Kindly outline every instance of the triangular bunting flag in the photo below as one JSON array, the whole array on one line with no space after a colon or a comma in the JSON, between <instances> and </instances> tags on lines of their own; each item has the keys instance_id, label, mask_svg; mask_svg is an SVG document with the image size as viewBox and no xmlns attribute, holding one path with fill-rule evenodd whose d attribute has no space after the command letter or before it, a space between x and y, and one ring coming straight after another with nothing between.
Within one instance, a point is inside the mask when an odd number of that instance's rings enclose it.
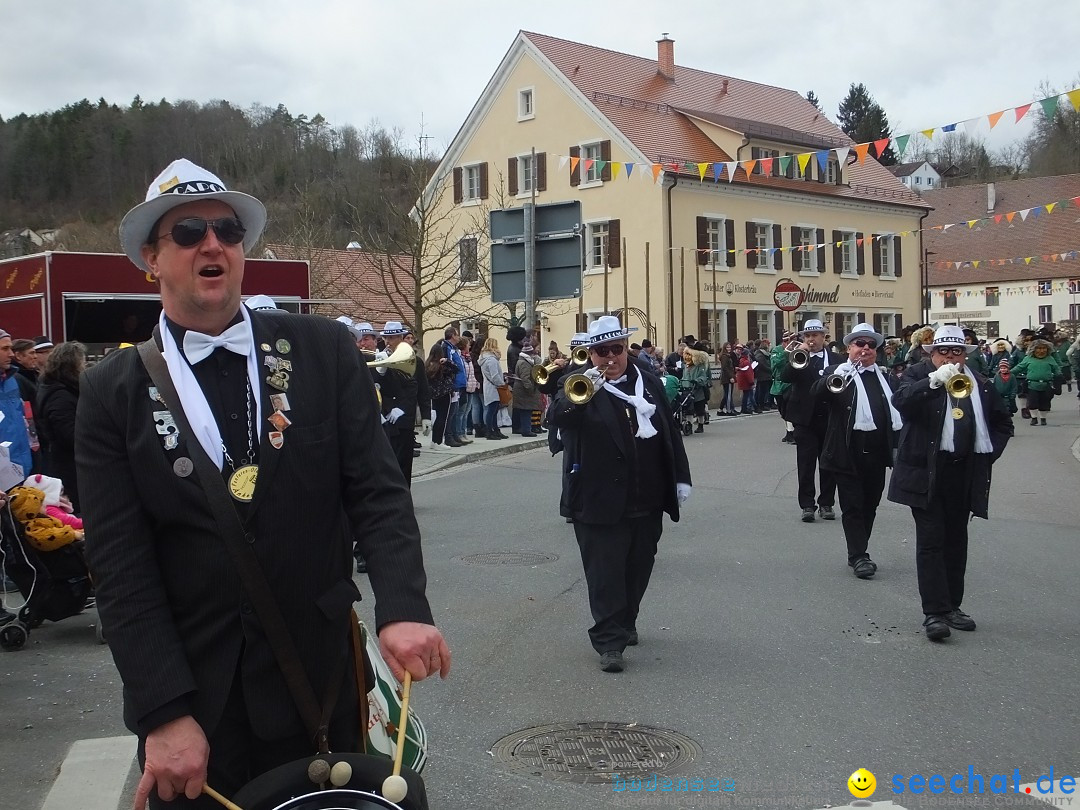
<instances>
[{"instance_id":1,"label":"triangular bunting flag","mask_svg":"<svg viewBox=\"0 0 1080 810\"><path fill-rule=\"evenodd\" d=\"M733 181L735 172L738 165L738 161L730 161L724 163L728 173L728 180L730 184Z\"/></svg>"},{"instance_id":2,"label":"triangular bunting flag","mask_svg":"<svg viewBox=\"0 0 1080 810\"><path fill-rule=\"evenodd\" d=\"M1049 203L1045 206L1047 214L1052 213L1053 209L1057 204L1058 203Z\"/></svg>"},{"instance_id":3,"label":"triangular bunting flag","mask_svg":"<svg viewBox=\"0 0 1080 810\"><path fill-rule=\"evenodd\" d=\"M898 234L902 237L906 237L910 235L911 231L903 231Z\"/></svg>"},{"instance_id":4,"label":"triangular bunting flag","mask_svg":"<svg viewBox=\"0 0 1080 810\"><path fill-rule=\"evenodd\" d=\"M774 157L760 159L759 162L764 176L769 176L772 174Z\"/></svg>"},{"instance_id":5,"label":"triangular bunting flag","mask_svg":"<svg viewBox=\"0 0 1080 810\"><path fill-rule=\"evenodd\" d=\"M1055 115L1058 104L1059 98L1058 96L1053 96L1043 99L1039 102L1047 119L1053 119Z\"/></svg>"},{"instance_id":6,"label":"triangular bunting flag","mask_svg":"<svg viewBox=\"0 0 1080 810\"><path fill-rule=\"evenodd\" d=\"M758 161L755 159L744 161L741 164L748 178L749 178L753 171Z\"/></svg>"},{"instance_id":7,"label":"triangular bunting flag","mask_svg":"<svg viewBox=\"0 0 1080 810\"><path fill-rule=\"evenodd\" d=\"M1007 222L1012 223L1013 220L1017 212L1013 211L1006 213L1005 215Z\"/></svg>"},{"instance_id":8,"label":"triangular bunting flag","mask_svg":"<svg viewBox=\"0 0 1080 810\"><path fill-rule=\"evenodd\" d=\"M626 175L628 179L631 177L635 164L631 162L624 164Z\"/></svg>"},{"instance_id":9,"label":"triangular bunting flag","mask_svg":"<svg viewBox=\"0 0 1080 810\"><path fill-rule=\"evenodd\" d=\"M786 176L792 159L791 154L778 158L779 164L779 173L784 176Z\"/></svg>"},{"instance_id":10,"label":"triangular bunting flag","mask_svg":"<svg viewBox=\"0 0 1080 810\"><path fill-rule=\"evenodd\" d=\"M953 124L946 125L941 127L943 133L950 133L955 132L956 127L958 123L951 123Z\"/></svg>"},{"instance_id":11,"label":"triangular bunting flag","mask_svg":"<svg viewBox=\"0 0 1080 810\"><path fill-rule=\"evenodd\" d=\"M867 155L870 145L869 143L861 143L854 146L857 155L857 159L860 164L863 163Z\"/></svg>"},{"instance_id":12,"label":"triangular bunting flag","mask_svg":"<svg viewBox=\"0 0 1080 810\"><path fill-rule=\"evenodd\" d=\"M857 238L856 241L858 247L862 247L863 246L864 238Z\"/></svg>"},{"instance_id":13,"label":"triangular bunting flag","mask_svg":"<svg viewBox=\"0 0 1080 810\"><path fill-rule=\"evenodd\" d=\"M896 147L898 156L902 158L906 149L910 136L911 135L906 134L897 137L893 139L894 146Z\"/></svg>"},{"instance_id":14,"label":"triangular bunting flag","mask_svg":"<svg viewBox=\"0 0 1080 810\"><path fill-rule=\"evenodd\" d=\"M652 174L654 179L654 183L658 180L659 176L662 172L663 168L661 164L652 164Z\"/></svg>"},{"instance_id":15,"label":"triangular bunting flag","mask_svg":"<svg viewBox=\"0 0 1080 810\"><path fill-rule=\"evenodd\" d=\"M1038 217L1042 210L1042 206L1036 206L1030 209L1031 214L1034 218L1038 218Z\"/></svg>"},{"instance_id":16,"label":"triangular bunting flag","mask_svg":"<svg viewBox=\"0 0 1080 810\"><path fill-rule=\"evenodd\" d=\"M1075 110L1080 111L1080 87L1065 94L1073 106Z\"/></svg>"},{"instance_id":17,"label":"triangular bunting flag","mask_svg":"<svg viewBox=\"0 0 1080 810\"><path fill-rule=\"evenodd\" d=\"M585 173L588 173L597 162L595 159L585 159L583 169Z\"/></svg>"},{"instance_id":18,"label":"triangular bunting flag","mask_svg":"<svg viewBox=\"0 0 1080 810\"><path fill-rule=\"evenodd\" d=\"M813 154L814 153L802 153L797 155L797 157L800 174L805 174L806 168Z\"/></svg>"},{"instance_id":19,"label":"triangular bunting flag","mask_svg":"<svg viewBox=\"0 0 1080 810\"><path fill-rule=\"evenodd\" d=\"M1019 211L1019 213L1022 221L1026 221L1026 219L1029 213L1030 213L1030 209L1026 209Z\"/></svg>"},{"instance_id":20,"label":"triangular bunting flag","mask_svg":"<svg viewBox=\"0 0 1080 810\"><path fill-rule=\"evenodd\" d=\"M571 173L577 170L580 161L580 157L570 157L570 163Z\"/></svg>"},{"instance_id":21,"label":"triangular bunting flag","mask_svg":"<svg viewBox=\"0 0 1080 810\"><path fill-rule=\"evenodd\" d=\"M1003 110L998 112L994 113L988 115L988 120L990 129L993 129L999 121L1003 115L1005 111Z\"/></svg>"},{"instance_id":22,"label":"triangular bunting flag","mask_svg":"<svg viewBox=\"0 0 1080 810\"><path fill-rule=\"evenodd\" d=\"M1029 265L1032 261L1033 257L1025 257L1024 259L1024 263Z\"/></svg>"},{"instance_id":23,"label":"triangular bunting flag","mask_svg":"<svg viewBox=\"0 0 1080 810\"><path fill-rule=\"evenodd\" d=\"M969 135L970 134L973 133L977 128L981 121L981 118L972 118L964 120L965 129Z\"/></svg>"},{"instance_id":24,"label":"triangular bunting flag","mask_svg":"<svg viewBox=\"0 0 1080 810\"><path fill-rule=\"evenodd\" d=\"M607 166L609 165L610 161L600 160L596 160L595 163L596 169L598 173L602 173Z\"/></svg>"},{"instance_id":25,"label":"triangular bunting flag","mask_svg":"<svg viewBox=\"0 0 1080 810\"><path fill-rule=\"evenodd\" d=\"M972 267L977 269L980 263L980 261L976 260L971 262L972 266Z\"/></svg>"},{"instance_id":26,"label":"triangular bunting flag","mask_svg":"<svg viewBox=\"0 0 1080 810\"><path fill-rule=\"evenodd\" d=\"M838 165L842 167L846 165L848 155L851 148L846 146L833 149L837 157Z\"/></svg>"},{"instance_id":27,"label":"triangular bunting flag","mask_svg":"<svg viewBox=\"0 0 1080 810\"><path fill-rule=\"evenodd\" d=\"M820 150L815 153L821 176L827 171L829 151L827 150Z\"/></svg>"},{"instance_id":28,"label":"triangular bunting flag","mask_svg":"<svg viewBox=\"0 0 1080 810\"><path fill-rule=\"evenodd\" d=\"M886 137L874 141L874 145L877 156L880 158L883 153L889 146L890 138Z\"/></svg>"},{"instance_id":29,"label":"triangular bunting flag","mask_svg":"<svg viewBox=\"0 0 1080 810\"><path fill-rule=\"evenodd\" d=\"M621 163L613 160L610 164L611 168L611 172L612 180L617 179L622 165Z\"/></svg>"},{"instance_id":30,"label":"triangular bunting flag","mask_svg":"<svg viewBox=\"0 0 1080 810\"><path fill-rule=\"evenodd\" d=\"M560 155L559 169L562 170L566 166L570 159L570 157L566 155Z\"/></svg>"},{"instance_id":31,"label":"triangular bunting flag","mask_svg":"<svg viewBox=\"0 0 1080 810\"><path fill-rule=\"evenodd\" d=\"M934 131L935 133L935 128L929 128L931 129L922 130L921 133L927 138L931 140L933 139Z\"/></svg>"},{"instance_id":32,"label":"triangular bunting flag","mask_svg":"<svg viewBox=\"0 0 1080 810\"><path fill-rule=\"evenodd\" d=\"M717 183L723 170L723 163L717 162L712 164L713 178Z\"/></svg>"},{"instance_id":33,"label":"triangular bunting flag","mask_svg":"<svg viewBox=\"0 0 1080 810\"><path fill-rule=\"evenodd\" d=\"M702 162L697 164L697 169L699 174L699 178L702 182L710 164L706 162Z\"/></svg>"},{"instance_id":34,"label":"triangular bunting flag","mask_svg":"<svg viewBox=\"0 0 1080 810\"><path fill-rule=\"evenodd\" d=\"M969 228L970 229L974 227L974 226L978 221L979 220L968 220L967 224Z\"/></svg>"},{"instance_id":35,"label":"triangular bunting flag","mask_svg":"<svg viewBox=\"0 0 1080 810\"><path fill-rule=\"evenodd\" d=\"M960 269L962 262L954 262L955 268L956 270Z\"/></svg>"},{"instance_id":36,"label":"triangular bunting flag","mask_svg":"<svg viewBox=\"0 0 1080 810\"><path fill-rule=\"evenodd\" d=\"M1076 207L1080 207L1080 196L1076 196L1071 200Z\"/></svg>"},{"instance_id":37,"label":"triangular bunting flag","mask_svg":"<svg viewBox=\"0 0 1080 810\"><path fill-rule=\"evenodd\" d=\"M1026 114L1032 105L1033 104L1029 103L1015 108L1015 122L1019 122Z\"/></svg>"},{"instance_id":38,"label":"triangular bunting flag","mask_svg":"<svg viewBox=\"0 0 1080 810\"><path fill-rule=\"evenodd\" d=\"M944 232L948 230L948 229L952 227L954 223L950 223L942 226L943 233Z\"/></svg>"}]
</instances>

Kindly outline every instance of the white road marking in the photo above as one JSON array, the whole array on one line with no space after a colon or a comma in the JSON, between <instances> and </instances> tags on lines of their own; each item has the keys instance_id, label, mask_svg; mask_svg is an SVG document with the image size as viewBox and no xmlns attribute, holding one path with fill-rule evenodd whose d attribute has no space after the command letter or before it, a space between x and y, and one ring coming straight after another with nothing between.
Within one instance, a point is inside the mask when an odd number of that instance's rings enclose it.
<instances>
[{"instance_id":1,"label":"white road marking","mask_svg":"<svg viewBox=\"0 0 1080 810\"><path fill-rule=\"evenodd\" d=\"M135 759L137 744L135 736L80 740L73 743L61 767L61 771L44 802L41 810L69 810L73 807L78 807L82 810L117 810L123 789Z\"/></svg>"}]
</instances>

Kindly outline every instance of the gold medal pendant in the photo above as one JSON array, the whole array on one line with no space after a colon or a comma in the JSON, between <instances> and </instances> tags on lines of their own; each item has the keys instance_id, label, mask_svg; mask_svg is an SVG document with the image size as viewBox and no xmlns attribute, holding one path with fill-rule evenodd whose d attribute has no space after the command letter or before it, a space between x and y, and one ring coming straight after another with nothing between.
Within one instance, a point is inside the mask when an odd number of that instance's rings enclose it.
<instances>
[{"instance_id":1,"label":"gold medal pendant","mask_svg":"<svg viewBox=\"0 0 1080 810\"><path fill-rule=\"evenodd\" d=\"M258 473L258 465L248 464L237 469L228 477L228 488L233 498L242 502L249 502L253 499Z\"/></svg>"},{"instance_id":2,"label":"gold medal pendant","mask_svg":"<svg viewBox=\"0 0 1080 810\"><path fill-rule=\"evenodd\" d=\"M952 417L956 420L962 419L964 416L963 410L958 407L952 408Z\"/></svg>"}]
</instances>

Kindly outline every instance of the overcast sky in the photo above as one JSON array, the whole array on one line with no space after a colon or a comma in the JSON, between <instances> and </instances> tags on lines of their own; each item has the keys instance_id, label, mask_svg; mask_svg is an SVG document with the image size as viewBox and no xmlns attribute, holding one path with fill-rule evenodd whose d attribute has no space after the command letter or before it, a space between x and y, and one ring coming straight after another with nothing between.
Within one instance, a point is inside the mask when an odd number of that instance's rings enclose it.
<instances>
[{"instance_id":1,"label":"overcast sky","mask_svg":"<svg viewBox=\"0 0 1080 810\"><path fill-rule=\"evenodd\" d=\"M546 0L487 2L476 0L188 0L182 3L159 0L0 0L0 117L53 110L84 98L127 105L137 93L145 100L227 100L239 106L285 104L293 115L321 113L333 126L349 124L362 128L374 120L414 141L423 126L436 149L445 149L521 28L655 59L656 41L664 31L674 39L676 64L817 94L831 119L851 82L863 82L887 113L895 135L946 124L1031 101L1044 81L1063 91L1080 85L1080 64L1075 56L1080 34L1080 7L1072 0L915 0L892 2L775 0L764 5L720 0L619 0ZM993 132L992 147L1028 131L1006 116Z\"/></svg>"}]
</instances>

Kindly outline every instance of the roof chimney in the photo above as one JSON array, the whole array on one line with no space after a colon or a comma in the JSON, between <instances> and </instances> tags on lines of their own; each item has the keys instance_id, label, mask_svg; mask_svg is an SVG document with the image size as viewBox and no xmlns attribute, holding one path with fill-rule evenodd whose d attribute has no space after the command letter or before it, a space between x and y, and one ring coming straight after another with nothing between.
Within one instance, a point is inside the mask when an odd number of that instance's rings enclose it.
<instances>
[{"instance_id":1,"label":"roof chimney","mask_svg":"<svg viewBox=\"0 0 1080 810\"><path fill-rule=\"evenodd\" d=\"M664 32L661 39L657 41L658 47L658 73L665 78L674 82L674 40L670 39L667 32Z\"/></svg>"},{"instance_id":2,"label":"roof chimney","mask_svg":"<svg viewBox=\"0 0 1080 810\"><path fill-rule=\"evenodd\" d=\"M990 214L994 213L996 202L996 195L995 184L991 182L987 184L987 213Z\"/></svg>"}]
</instances>

